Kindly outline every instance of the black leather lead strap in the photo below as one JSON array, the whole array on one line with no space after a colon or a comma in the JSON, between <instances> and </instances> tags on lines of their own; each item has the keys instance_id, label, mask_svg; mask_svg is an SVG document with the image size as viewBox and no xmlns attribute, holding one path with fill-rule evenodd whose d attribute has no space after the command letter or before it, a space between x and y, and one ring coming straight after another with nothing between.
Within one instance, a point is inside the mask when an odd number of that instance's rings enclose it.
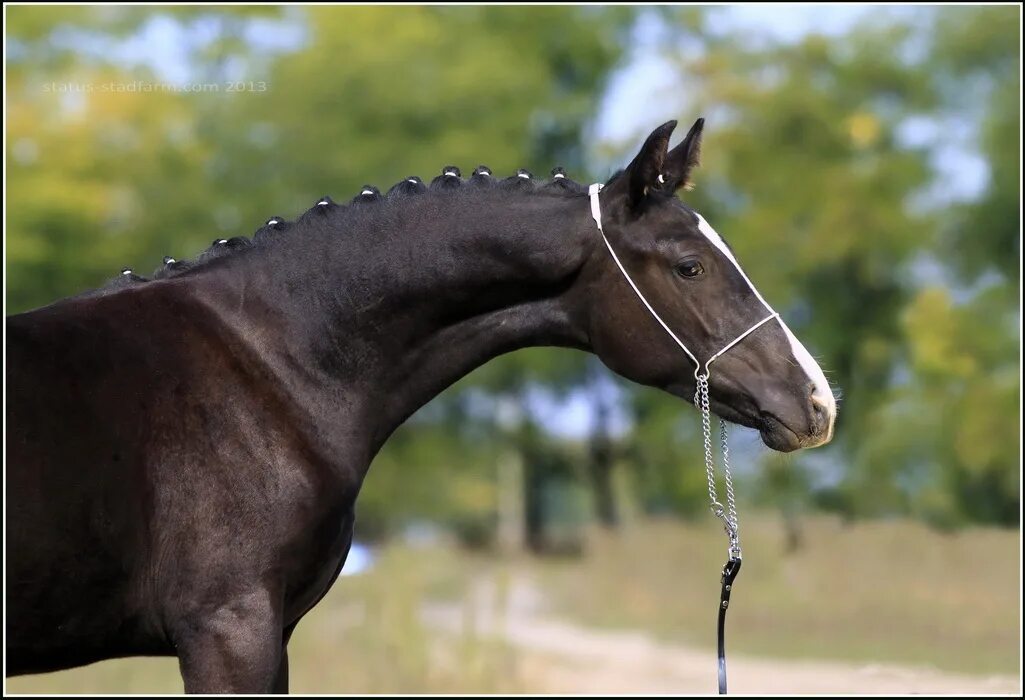
<instances>
[{"instance_id":1,"label":"black leather lead strap","mask_svg":"<svg viewBox=\"0 0 1025 700\"><path fill-rule=\"evenodd\" d=\"M731 557L723 567L721 596L718 614L718 684L719 694L723 695L727 693L727 678L725 652L725 620L734 581L741 567L741 558Z\"/></svg>"}]
</instances>

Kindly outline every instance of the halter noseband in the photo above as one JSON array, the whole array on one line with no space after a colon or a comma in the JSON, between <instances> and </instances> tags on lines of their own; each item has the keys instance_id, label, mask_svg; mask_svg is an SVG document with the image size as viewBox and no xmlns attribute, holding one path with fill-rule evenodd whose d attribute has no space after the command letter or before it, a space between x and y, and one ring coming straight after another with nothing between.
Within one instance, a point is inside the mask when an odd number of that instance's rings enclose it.
<instances>
[{"instance_id":1,"label":"halter noseband","mask_svg":"<svg viewBox=\"0 0 1025 700\"><path fill-rule=\"evenodd\" d=\"M728 458L728 435L725 421L720 419L720 432L723 468L727 490L727 509L718 501L714 475L715 465L711 444L709 389L710 364L763 325L774 319L778 320L786 332L786 327L782 320L758 292L732 255L719 241L710 240L734 265L769 314L743 332L715 353L702 365L695 355L658 314L637 286L615 252L603 229L599 196L602 185L596 183L589 186L591 215L613 260L634 292L652 316L695 365L696 392L694 402L701 412L706 471L712 512L723 521L729 541L729 558L723 568L717 630L718 644L718 672L719 694L727 693L724 632L725 619L733 584L741 565L741 552L739 540L739 529L731 473ZM659 181L664 181L660 174Z\"/></svg>"}]
</instances>

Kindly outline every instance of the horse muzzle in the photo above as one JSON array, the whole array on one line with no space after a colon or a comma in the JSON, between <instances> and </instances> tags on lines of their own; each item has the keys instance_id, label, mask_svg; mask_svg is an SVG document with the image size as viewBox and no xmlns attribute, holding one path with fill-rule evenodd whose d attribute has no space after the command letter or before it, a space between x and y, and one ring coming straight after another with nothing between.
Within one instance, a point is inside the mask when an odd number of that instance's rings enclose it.
<instances>
[{"instance_id":1,"label":"horse muzzle","mask_svg":"<svg viewBox=\"0 0 1025 700\"><path fill-rule=\"evenodd\" d=\"M813 384L809 388L806 401L800 405L788 406L784 409L769 409L759 411L758 429L764 443L775 451L786 452L817 447L827 444L833 437L836 412L835 400L831 394L825 394Z\"/></svg>"}]
</instances>

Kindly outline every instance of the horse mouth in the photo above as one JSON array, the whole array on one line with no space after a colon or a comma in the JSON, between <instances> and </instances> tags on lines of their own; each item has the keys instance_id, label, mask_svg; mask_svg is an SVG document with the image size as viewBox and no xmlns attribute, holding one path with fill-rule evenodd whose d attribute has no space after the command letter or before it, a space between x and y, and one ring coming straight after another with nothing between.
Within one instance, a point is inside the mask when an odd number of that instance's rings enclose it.
<instances>
[{"instance_id":1,"label":"horse mouth","mask_svg":"<svg viewBox=\"0 0 1025 700\"><path fill-rule=\"evenodd\" d=\"M741 402L741 406L717 402L713 396L710 408L714 414L729 422L757 430L764 444L772 450L785 453L821 444L825 440L816 440L814 436L805 436L791 428L779 418L770 412L758 409L754 402ZM672 385L667 389L671 393L693 404L693 394L679 385Z\"/></svg>"},{"instance_id":2,"label":"horse mouth","mask_svg":"<svg viewBox=\"0 0 1025 700\"><path fill-rule=\"evenodd\" d=\"M775 415L765 411L759 411L752 413L730 407L724 406L715 412L729 421L758 431L764 444L772 450L785 453L795 451L808 446L808 439L804 438Z\"/></svg>"},{"instance_id":3,"label":"horse mouth","mask_svg":"<svg viewBox=\"0 0 1025 700\"><path fill-rule=\"evenodd\" d=\"M806 441L779 419L770 413L762 412L758 428L761 438L765 445L776 451L785 453L795 451L805 446Z\"/></svg>"},{"instance_id":4,"label":"horse mouth","mask_svg":"<svg viewBox=\"0 0 1025 700\"><path fill-rule=\"evenodd\" d=\"M830 442L833 436L833 426L832 419L826 428L819 426L813 426L809 429L805 428L794 429L779 417L767 411L760 412L758 429L764 443L774 450L781 452L790 452L801 449L809 449L819 447Z\"/></svg>"}]
</instances>

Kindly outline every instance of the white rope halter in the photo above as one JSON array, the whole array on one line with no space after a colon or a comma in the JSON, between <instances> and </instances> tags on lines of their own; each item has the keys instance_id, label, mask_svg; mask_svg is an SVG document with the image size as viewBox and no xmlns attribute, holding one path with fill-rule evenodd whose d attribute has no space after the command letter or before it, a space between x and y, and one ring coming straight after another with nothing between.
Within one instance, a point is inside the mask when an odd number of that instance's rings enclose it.
<instances>
[{"instance_id":1,"label":"white rope halter","mask_svg":"<svg viewBox=\"0 0 1025 700\"><path fill-rule=\"evenodd\" d=\"M733 256L716 241L712 241L734 265L757 297L769 312L767 316L750 327L720 349L702 364L696 356L676 334L655 310L632 279L613 248L603 229L599 196L602 185L597 183L589 186L591 214L607 248L617 266L634 292L652 316L695 365L695 375L697 386L694 402L701 412L707 477L712 512L723 521L730 542L729 557L739 559L741 552L739 544L739 531L730 469L728 459L728 439L725 421L720 420L720 433L727 490L728 510L718 502L714 474L715 465L711 447L708 388L709 366L717 359L763 325L774 319L782 321L779 316L756 290Z\"/></svg>"}]
</instances>

